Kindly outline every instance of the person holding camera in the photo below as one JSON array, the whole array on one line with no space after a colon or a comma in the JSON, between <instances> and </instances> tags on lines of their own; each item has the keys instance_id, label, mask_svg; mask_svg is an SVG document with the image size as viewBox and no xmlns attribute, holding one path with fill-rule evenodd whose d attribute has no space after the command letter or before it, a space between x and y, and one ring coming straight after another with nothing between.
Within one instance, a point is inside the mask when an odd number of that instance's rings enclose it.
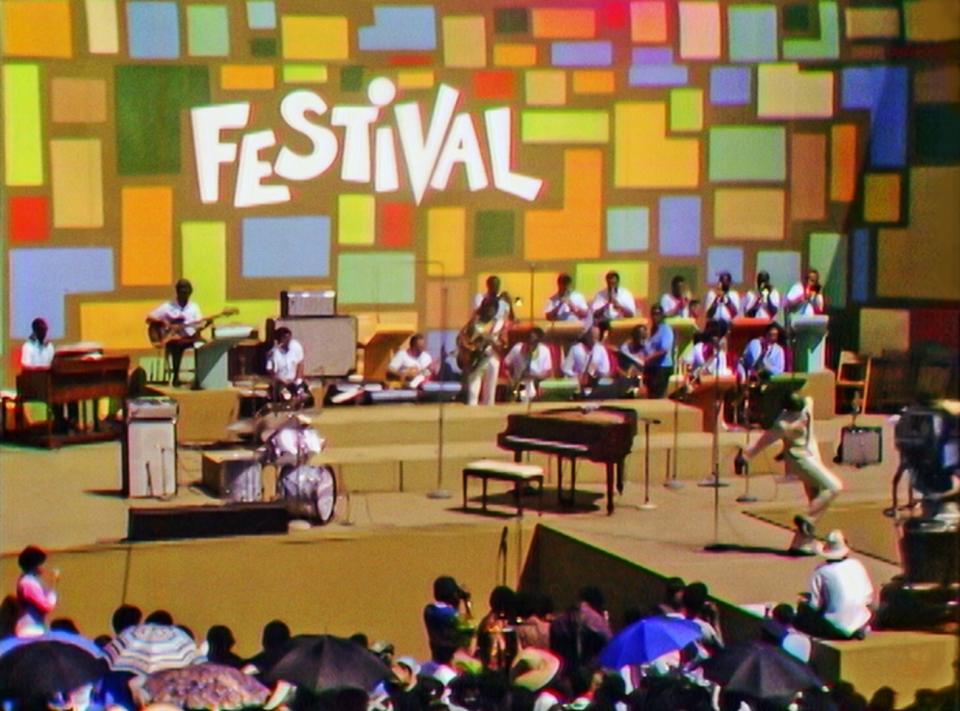
<instances>
[{"instance_id":1,"label":"person holding camera","mask_svg":"<svg viewBox=\"0 0 960 711\"><path fill-rule=\"evenodd\" d=\"M798 281L788 290L785 300L786 312L792 316L811 316L825 313L825 304L819 271L810 267L807 272L804 281Z\"/></svg>"},{"instance_id":2,"label":"person holding camera","mask_svg":"<svg viewBox=\"0 0 960 711\"><path fill-rule=\"evenodd\" d=\"M441 576L434 581L433 588L434 600L426 605L423 612L423 617L431 653L431 663L424 668L423 674L430 677L439 666L449 666L458 649L469 648L475 629L472 616L471 596L469 592L458 584L452 576Z\"/></svg>"}]
</instances>

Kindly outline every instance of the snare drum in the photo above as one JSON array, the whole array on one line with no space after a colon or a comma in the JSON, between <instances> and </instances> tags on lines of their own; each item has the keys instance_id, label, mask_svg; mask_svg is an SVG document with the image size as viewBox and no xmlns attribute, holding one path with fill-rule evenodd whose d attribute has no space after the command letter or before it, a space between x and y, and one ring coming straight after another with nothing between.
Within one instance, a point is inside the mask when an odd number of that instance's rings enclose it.
<instances>
[{"instance_id":1,"label":"snare drum","mask_svg":"<svg viewBox=\"0 0 960 711\"><path fill-rule=\"evenodd\" d=\"M277 481L277 494L286 501L287 509L291 515L309 520L320 525L328 523L334 516L337 496L336 481L333 471L326 466L303 465L287 465L282 468Z\"/></svg>"}]
</instances>

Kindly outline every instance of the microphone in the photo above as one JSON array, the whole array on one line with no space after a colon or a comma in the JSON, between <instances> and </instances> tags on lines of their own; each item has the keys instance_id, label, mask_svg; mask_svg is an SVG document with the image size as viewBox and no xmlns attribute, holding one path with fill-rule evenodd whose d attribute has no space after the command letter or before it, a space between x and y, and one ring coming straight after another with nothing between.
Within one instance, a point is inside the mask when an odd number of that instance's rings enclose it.
<instances>
[{"instance_id":1,"label":"microphone","mask_svg":"<svg viewBox=\"0 0 960 711\"><path fill-rule=\"evenodd\" d=\"M662 423L660 419L645 417L638 417L638 421L651 424L658 425Z\"/></svg>"}]
</instances>

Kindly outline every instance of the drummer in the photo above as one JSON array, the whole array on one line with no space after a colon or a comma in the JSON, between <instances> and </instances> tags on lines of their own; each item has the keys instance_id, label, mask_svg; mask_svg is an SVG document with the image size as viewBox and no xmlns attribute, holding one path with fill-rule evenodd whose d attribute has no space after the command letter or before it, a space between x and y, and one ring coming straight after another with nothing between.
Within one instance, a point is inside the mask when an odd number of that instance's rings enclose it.
<instances>
[{"instance_id":1,"label":"drummer","mask_svg":"<svg viewBox=\"0 0 960 711\"><path fill-rule=\"evenodd\" d=\"M313 403L313 399L304 378L304 351L300 342L293 338L292 331L287 327L278 327L274 333L275 344L267 356L266 370L272 377L272 399L276 402L282 402L310 407Z\"/></svg>"}]
</instances>

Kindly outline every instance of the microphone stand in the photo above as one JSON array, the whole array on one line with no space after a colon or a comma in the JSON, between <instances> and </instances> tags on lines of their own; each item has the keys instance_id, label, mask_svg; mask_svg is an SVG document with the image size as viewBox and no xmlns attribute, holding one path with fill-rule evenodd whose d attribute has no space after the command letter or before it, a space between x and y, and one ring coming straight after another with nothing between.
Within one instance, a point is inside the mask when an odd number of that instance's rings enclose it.
<instances>
[{"instance_id":1,"label":"microphone stand","mask_svg":"<svg viewBox=\"0 0 960 711\"><path fill-rule=\"evenodd\" d=\"M441 388L439 394L438 413L437 474L435 489L427 492L427 497L431 499L451 499L452 493L443 487L443 474L442 470L444 458L444 407L446 395ZM428 260L424 263L429 266L436 266L440 268L441 290L440 318L441 326L441 360L440 367L443 368L445 363L447 317L448 285L446 281L445 266L443 262L438 260Z\"/></svg>"},{"instance_id":2,"label":"microphone stand","mask_svg":"<svg viewBox=\"0 0 960 711\"><path fill-rule=\"evenodd\" d=\"M739 451L735 460L735 473L744 475L744 488L743 493L735 499L739 503L753 503L759 500L754 496L750 494L750 477L749 464L744 455L744 449L749 448L751 422L750 415L750 408L752 400L748 384L743 405L743 422L745 430L745 447Z\"/></svg>"},{"instance_id":3,"label":"microphone stand","mask_svg":"<svg viewBox=\"0 0 960 711\"><path fill-rule=\"evenodd\" d=\"M673 398L673 433L672 454L670 464L670 469L664 482L664 487L675 490L683 487L683 482L678 480L679 439L679 398ZM680 354L679 347L674 346L673 351L673 360L675 371L679 366L680 362L679 358Z\"/></svg>"},{"instance_id":4,"label":"microphone stand","mask_svg":"<svg viewBox=\"0 0 960 711\"><path fill-rule=\"evenodd\" d=\"M658 507L650 501L650 483L649 479L650 461L650 428L652 424L660 424L661 420L653 418L642 417L638 420L644 424L645 434L644 469L644 503L639 506L640 510L653 510Z\"/></svg>"},{"instance_id":5,"label":"microphone stand","mask_svg":"<svg viewBox=\"0 0 960 711\"><path fill-rule=\"evenodd\" d=\"M714 543L719 541L719 488L730 486L728 482L721 481L719 461L720 457L719 438L720 418L722 414L723 403L720 396L719 376L720 356L722 352L718 344L716 353L714 357L714 424L712 442L712 475L697 485L701 487L714 488Z\"/></svg>"}]
</instances>

